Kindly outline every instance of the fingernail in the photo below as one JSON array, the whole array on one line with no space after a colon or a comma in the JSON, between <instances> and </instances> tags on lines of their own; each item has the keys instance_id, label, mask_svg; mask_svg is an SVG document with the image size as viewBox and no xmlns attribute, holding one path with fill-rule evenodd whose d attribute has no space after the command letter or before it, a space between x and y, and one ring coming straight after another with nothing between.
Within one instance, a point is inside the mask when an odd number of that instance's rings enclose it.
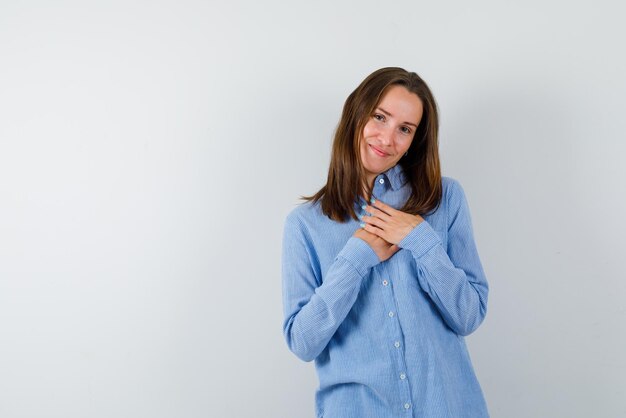
<instances>
[{"instance_id":1,"label":"fingernail","mask_svg":"<svg viewBox=\"0 0 626 418\"><path fill-rule=\"evenodd\" d=\"M364 211L366 209L366 205L362 205L361 207Z\"/></svg>"},{"instance_id":2,"label":"fingernail","mask_svg":"<svg viewBox=\"0 0 626 418\"><path fill-rule=\"evenodd\" d=\"M365 223L360 223L360 227L363 228L365 227Z\"/></svg>"},{"instance_id":3,"label":"fingernail","mask_svg":"<svg viewBox=\"0 0 626 418\"><path fill-rule=\"evenodd\" d=\"M359 218L357 219L362 220L363 219L363 215L360 214L356 216Z\"/></svg>"},{"instance_id":4,"label":"fingernail","mask_svg":"<svg viewBox=\"0 0 626 418\"><path fill-rule=\"evenodd\" d=\"M371 199L371 203L374 204L376 201L376 199L372 197Z\"/></svg>"}]
</instances>

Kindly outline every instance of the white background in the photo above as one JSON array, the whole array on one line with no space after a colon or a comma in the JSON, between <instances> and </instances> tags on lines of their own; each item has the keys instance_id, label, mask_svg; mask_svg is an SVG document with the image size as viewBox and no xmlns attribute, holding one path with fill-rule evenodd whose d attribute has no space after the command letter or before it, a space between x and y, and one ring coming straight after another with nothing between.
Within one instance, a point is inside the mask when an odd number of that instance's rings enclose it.
<instances>
[{"instance_id":1,"label":"white background","mask_svg":"<svg viewBox=\"0 0 626 418\"><path fill-rule=\"evenodd\" d=\"M282 335L280 254L283 220L302 194L313 194L326 179L331 139L345 98L367 74L382 66L400 66L419 73L431 86L441 110L441 155L444 174L460 180L469 200L479 250L491 287L488 317L466 341L493 417L626 417L626 238L625 97L624 12L619 2L533 1L516 2L320 1L312 2L244 1L55 1L23 2L3 0L0 5L0 414L1 418L33 417L233 417L312 418L316 380L313 364L300 362L286 347Z\"/></svg>"}]
</instances>

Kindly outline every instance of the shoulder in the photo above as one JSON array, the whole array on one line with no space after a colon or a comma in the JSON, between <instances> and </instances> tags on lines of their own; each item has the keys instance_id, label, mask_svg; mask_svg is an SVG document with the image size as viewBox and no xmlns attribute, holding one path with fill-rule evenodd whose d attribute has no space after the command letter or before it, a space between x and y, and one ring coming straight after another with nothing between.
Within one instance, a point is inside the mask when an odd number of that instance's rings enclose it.
<instances>
[{"instance_id":1,"label":"shoulder","mask_svg":"<svg viewBox=\"0 0 626 418\"><path fill-rule=\"evenodd\" d=\"M447 206L453 208L457 208L464 203L466 199L464 190L460 182L456 179L449 177L442 176L442 203Z\"/></svg>"},{"instance_id":2,"label":"shoulder","mask_svg":"<svg viewBox=\"0 0 626 418\"><path fill-rule=\"evenodd\" d=\"M444 197L442 201L446 207L445 212L449 229L452 224L465 225L469 225L471 229L470 210L466 196L463 188L458 180L447 178L443 184L447 184L444 188Z\"/></svg>"},{"instance_id":3,"label":"shoulder","mask_svg":"<svg viewBox=\"0 0 626 418\"><path fill-rule=\"evenodd\" d=\"M461 186L459 181L451 177L443 176L442 177L442 183L443 191L444 195L448 192L452 191L456 189L461 189Z\"/></svg>"},{"instance_id":4,"label":"shoulder","mask_svg":"<svg viewBox=\"0 0 626 418\"><path fill-rule=\"evenodd\" d=\"M293 233L297 231L308 235L308 231L324 220L325 216L322 211L320 201L313 203L313 202L308 201L306 202L300 203L291 210L286 217L285 222L285 232L289 232Z\"/></svg>"},{"instance_id":5,"label":"shoulder","mask_svg":"<svg viewBox=\"0 0 626 418\"><path fill-rule=\"evenodd\" d=\"M457 179L450 177L442 176L442 183L443 195L445 196L448 194L454 194L465 193L461 184Z\"/></svg>"},{"instance_id":6,"label":"shoulder","mask_svg":"<svg viewBox=\"0 0 626 418\"><path fill-rule=\"evenodd\" d=\"M319 201L314 203L309 201L297 204L288 214L286 218L286 222L303 222L312 221L318 218L322 215L323 216L320 203Z\"/></svg>"}]
</instances>

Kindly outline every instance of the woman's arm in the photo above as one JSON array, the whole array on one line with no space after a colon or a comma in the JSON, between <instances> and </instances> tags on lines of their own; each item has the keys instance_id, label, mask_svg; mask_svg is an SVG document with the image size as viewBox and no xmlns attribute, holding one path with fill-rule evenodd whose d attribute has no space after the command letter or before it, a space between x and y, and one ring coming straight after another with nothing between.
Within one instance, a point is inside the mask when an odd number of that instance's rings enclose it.
<instances>
[{"instance_id":1,"label":"woman's arm","mask_svg":"<svg viewBox=\"0 0 626 418\"><path fill-rule=\"evenodd\" d=\"M411 252L416 263L419 284L435 304L448 326L458 334L465 336L476 330L486 316L488 293L488 286L474 240L469 209L461 184L453 180L450 185L446 195L448 211L448 249L444 249L440 238L427 221L418 216L416 222L413 216L394 209L380 202L373 203L375 207L368 206L366 210L373 215L364 219L368 224L365 229L375 233L391 242L397 242L398 246Z\"/></svg>"},{"instance_id":2,"label":"woman's arm","mask_svg":"<svg viewBox=\"0 0 626 418\"><path fill-rule=\"evenodd\" d=\"M419 283L423 290L427 292L438 308L447 324L458 334L465 336L476 330L483 320L487 312L488 285L474 240L469 209L463 189L458 182L453 181L450 185L448 196L448 249L444 249L439 237L426 220L416 227L399 243L400 247L411 251L417 265Z\"/></svg>"},{"instance_id":3,"label":"woman's arm","mask_svg":"<svg viewBox=\"0 0 626 418\"><path fill-rule=\"evenodd\" d=\"M305 226L293 212L287 218L284 230L282 260L283 297L284 316L283 331L290 350L304 361L311 361L322 352L352 307L357 297L363 279L374 265L379 264L379 258L373 249L362 239L355 237L349 239L323 277L317 252Z\"/></svg>"}]
</instances>

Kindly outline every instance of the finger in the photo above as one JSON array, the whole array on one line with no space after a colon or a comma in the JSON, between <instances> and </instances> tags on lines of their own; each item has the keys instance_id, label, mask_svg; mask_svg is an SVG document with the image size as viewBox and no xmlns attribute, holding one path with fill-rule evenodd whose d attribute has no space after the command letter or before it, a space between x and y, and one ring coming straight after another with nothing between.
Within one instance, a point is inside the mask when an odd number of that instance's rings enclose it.
<instances>
[{"instance_id":1,"label":"finger","mask_svg":"<svg viewBox=\"0 0 626 418\"><path fill-rule=\"evenodd\" d=\"M364 230L373 234L379 237L385 239L380 235L382 231L383 232L380 228L377 227L366 223L362 223L361 226Z\"/></svg>"},{"instance_id":2,"label":"finger","mask_svg":"<svg viewBox=\"0 0 626 418\"><path fill-rule=\"evenodd\" d=\"M388 220L390 217L390 215L382 210L374 206L370 205L367 205L364 210L372 216L376 216L384 220Z\"/></svg>"},{"instance_id":3,"label":"finger","mask_svg":"<svg viewBox=\"0 0 626 418\"><path fill-rule=\"evenodd\" d=\"M392 243L388 240L390 239L388 232L376 226L365 223L363 229L364 229L368 232L370 232L375 235L379 238L387 242L387 243L391 244Z\"/></svg>"},{"instance_id":4,"label":"finger","mask_svg":"<svg viewBox=\"0 0 626 418\"><path fill-rule=\"evenodd\" d=\"M396 211L394 208L388 205L381 201L374 198L373 197L370 201L371 205L375 206L375 207L384 212L388 215L392 215L394 211Z\"/></svg>"},{"instance_id":5,"label":"finger","mask_svg":"<svg viewBox=\"0 0 626 418\"><path fill-rule=\"evenodd\" d=\"M362 223L365 223L373 225L374 225L382 229L384 228L385 224L384 220L380 219L380 218L373 215L367 216L369 215L364 215L366 216L358 216Z\"/></svg>"}]
</instances>

